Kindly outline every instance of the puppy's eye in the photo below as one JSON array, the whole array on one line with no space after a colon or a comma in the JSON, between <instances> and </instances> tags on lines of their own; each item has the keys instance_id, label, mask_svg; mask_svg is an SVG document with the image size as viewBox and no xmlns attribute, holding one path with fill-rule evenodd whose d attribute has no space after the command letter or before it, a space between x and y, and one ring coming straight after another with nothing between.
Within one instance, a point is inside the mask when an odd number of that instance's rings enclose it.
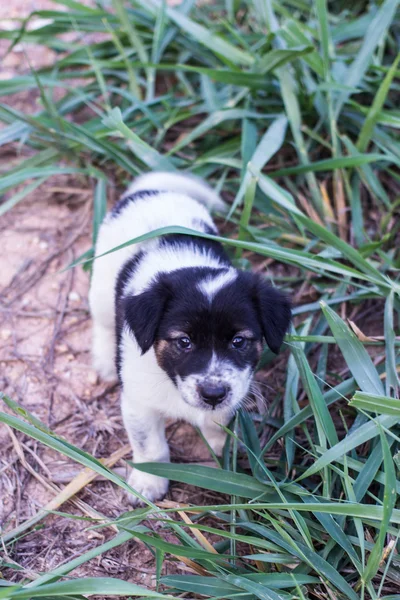
<instances>
[{"instance_id":1,"label":"puppy's eye","mask_svg":"<svg viewBox=\"0 0 400 600\"><path fill-rule=\"evenodd\" d=\"M192 346L192 344L190 338L185 336L178 339L176 341L177 344L179 349L184 350L190 350Z\"/></svg>"},{"instance_id":2,"label":"puppy's eye","mask_svg":"<svg viewBox=\"0 0 400 600\"><path fill-rule=\"evenodd\" d=\"M242 350L242 349L246 348L247 344L248 344L248 340L242 336L235 336L232 341L231 344L234 349L238 349Z\"/></svg>"}]
</instances>

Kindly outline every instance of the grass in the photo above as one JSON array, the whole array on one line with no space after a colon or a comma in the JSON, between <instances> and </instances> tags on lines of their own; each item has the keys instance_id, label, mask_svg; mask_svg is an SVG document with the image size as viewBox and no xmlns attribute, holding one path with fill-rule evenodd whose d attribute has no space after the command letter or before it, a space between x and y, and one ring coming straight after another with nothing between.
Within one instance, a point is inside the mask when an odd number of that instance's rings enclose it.
<instances>
[{"instance_id":1,"label":"grass","mask_svg":"<svg viewBox=\"0 0 400 600\"><path fill-rule=\"evenodd\" d=\"M394 332L399 317L400 139L398 38L400 21L397 0L342 2L288 0L277 3L267 0L212 2L197 6L190 0L175 8L157 0L98 2L91 8L72 0L57 0L63 9L36 12L12 31L0 32L10 42L9 51L18 43L32 42L56 51L59 57L50 67L0 82L0 96L39 89L42 105L36 114L24 114L3 101L0 105L0 144L21 143L31 150L30 158L18 161L0 178L0 191L8 194L0 207L2 215L49 178L58 173L77 173L93 182L93 242L105 210L107 193L111 186L123 187L134 175L149 169L187 170L205 177L231 201L230 221L222 240L238 265L248 270L262 256L275 283L297 297L294 325L286 339L288 360L280 416L268 422L275 432L265 440L265 422L252 414L240 413L230 434L233 456L226 455L221 469L189 465L141 465L141 469L229 496L231 503L180 510L148 506L112 520L103 518L97 528L113 523L119 530L114 538L31 582L22 575L19 585L0 579L0 598L79 597L90 594L165 597L197 594L206 597L275 600L294 598L399 599L400 564L399 449L399 339ZM151 592L121 580L65 577L76 567L131 539L141 540L155 552L159 592ZM57 436L10 399L3 398L16 415L0 412L0 420L124 487L130 486L96 459ZM160 577L162 563L178 556L198 574ZM4 535L3 543L9 547L32 523L27 523ZM248 467L244 473L237 462L239 437L242 442ZM144 520L159 519L163 527L156 535ZM279 448L279 460L269 459L270 449ZM262 360L264 368L274 358L267 351ZM39 18L48 20L35 29L28 26ZM166 542L164 534L173 532L176 543ZM91 260L92 250L77 262Z\"/></svg>"}]
</instances>

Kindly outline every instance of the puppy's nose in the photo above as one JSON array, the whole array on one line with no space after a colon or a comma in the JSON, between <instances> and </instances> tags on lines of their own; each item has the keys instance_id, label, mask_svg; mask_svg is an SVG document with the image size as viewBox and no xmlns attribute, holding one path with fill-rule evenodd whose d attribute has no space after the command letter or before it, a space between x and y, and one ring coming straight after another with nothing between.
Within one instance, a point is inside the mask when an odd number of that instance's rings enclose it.
<instances>
[{"instance_id":1,"label":"puppy's nose","mask_svg":"<svg viewBox=\"0 0 400 600\"><path fill-rule=\"evenodd\" d=\"M221 384L212 384L206 383L199 386L199 391L202 398L204 402L214 407L219 404L224 400L227 395L228 390L227 387Z\"/></svg>"}]
</instances>

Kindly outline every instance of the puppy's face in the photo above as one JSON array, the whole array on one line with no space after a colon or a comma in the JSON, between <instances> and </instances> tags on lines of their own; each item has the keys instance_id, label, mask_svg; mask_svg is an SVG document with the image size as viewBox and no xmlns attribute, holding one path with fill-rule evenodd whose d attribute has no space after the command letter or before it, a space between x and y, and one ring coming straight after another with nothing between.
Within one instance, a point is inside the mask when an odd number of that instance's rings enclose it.
<instances>
[{"instance_id":1,"label":"puppy's face","mask_svg":"<svg viewBox=\"0 0 400 600\"><path fill-rule=\"evenodd\" d=\"M162 274L145 293L126 299L125 313L126 319L144 354L153 345L158 363L178 388L184 401L191 406L208 411L216 409L236 409L248 391L252 376L261 354L264 338L274 353L278 351L290 321L290 307L287 298L251 273L239 272L232 268L226 269L191 268L178 270L170 274Z\"/></svg>"}]
</instances>

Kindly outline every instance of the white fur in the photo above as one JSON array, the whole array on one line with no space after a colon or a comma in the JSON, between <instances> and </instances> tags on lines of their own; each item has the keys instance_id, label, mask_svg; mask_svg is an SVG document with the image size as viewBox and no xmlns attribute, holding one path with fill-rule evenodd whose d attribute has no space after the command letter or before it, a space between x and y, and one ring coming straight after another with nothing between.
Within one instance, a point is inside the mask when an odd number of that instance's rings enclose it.
<instances>
[{"instance_id":1,"label":"white fur","mask_svg":"<svg viewBox=\"0 0 400 600\"><path fill-rule=\"evenodd\" d=\"M122 355L121 379L125 385L121 398L122 413L125 427L133 449L135 462L169 462L169 450L165 439L164 422L166 418L186 421L200 428L210 445L217 454L221 454L226 435L219 425L227 425L233 413L232 407L211 411L206 411L199 407L198 397L196 406L195 390L192 393L193 405L184 400L178 384L178 389L158 365L153 347L142 356L138 345L128 331L124 331L122 338ZM134 488L150 500L155 500L166 494L169 480L141 472L134 469L130 475L129 482ZM138 442L138 428L146 430L146 437L142 446ZM135 496L130 496L131 504L137 504L138 500ZM188 388L189 392L194 382L190 381Z\"/></svg>"},{"instance_id":2,"label":"white fur","mask_svg":"<svg viewBox=\"0 0 400 600\"><path fill-rule=\"evenodd\" d=\"M181 394L158 365L152 347L143 357L133 336L126 330L122 333L121 349L122 413L125 426L133 449L135 462L154 461L169 462L169 450L165 439L164 418L183 419L200 427L216 452L222 451L225 434L216 423L227 424L232 413L232 407L211 411L205 411L184 401ZM118 215L108 214L100 228L96 248L96 257L130 240L162 227L171 226L181 226L200 231L204 230L202 223L216 232L215 226L207 210L213 207L222 209L224 204L214 191L199 179L170 173L152 173L136 179L124 196L130 195L141 190L161 190L160 194L143 197L126 204ZM200 250L194 246L183 251L162 247L157 238L127 247L94 260L89 302L93 323L93 364L104 379L116 379L115 360L115 317L114 294L118 274L126 261L141 250L148 251L126 291L137 295L145 289L159 272L169 272L186 266L227 267L218 258ZM129 481L135 489L150 500L156 500L166 493L168 486L166 479L133 470ZM193 398L192 381L187 388ZM228 377L227 365L223 377ZM136 503L138 498L132 497L132 503ZM243 385L237 381L238 389Z\"/></svg>"},{"instance_id":3,"label":"white fur","mask_svg":"<svg viewBox=\"0 0 400 600\"><path fill-rule=\"evenodd\" d=\"M151 252L144 257L135 273L135 276L126 288L125 293L139 294L145 290L154 276L155 272L160 272L169 273L180 268L191 267L208 267L218 269L222 268L220 260L213 255L191 246L180 248L179 253L173 247L167 246L166 247L160 246L158 239L156 244L153 245Z\"/></svg>"},{"instance_id":4,"label":"white fur","mask_svg":"<svg viewBox=\"0 0 400 600\"><path fill-rule=\"evenodd\" d=\"M166 172L152 172L140 176L133 181L124 196L128 196L140 190L172 191L189 196L203 204L210 210L220 211L222 212L226 210L226 205L217 193L207 184L201 179L194 175Z\"/></svg>"},{"instance_id":5,"label":"white fur","mask_svg":"<svg viewBox=\"0 0 400 600\"><path fill-rule=\"evenodd\" d=\"M215 276L208 276L205 280L201 281L198 287L207 297L210 302L218 292L223 288L234 281L237 277L237 273L234 269L230 268L223 272L224 273L219 273Z\"/></svg>"},{"instance_id":6,"label":"white fur","mask_svg":"<svg viewBox=\"0 0 400 600\"><path fill-rule=\"evenodd\" d=\"M229 410L232 415L241 401L248 391L250 380L250 368L240 370L235 367L230 362L219 359L213 352L211 360L205 373L201 375L197 374L188 375L183 382L179 377L177 382L177 386L181 395L190 406L197 407L201 404L201 399L199 396L198 387L205 379L209 385L223 385L229 390L226 398L222 404L220 409L225 406L225 410Z\"/></svg>"}]
</instances>

